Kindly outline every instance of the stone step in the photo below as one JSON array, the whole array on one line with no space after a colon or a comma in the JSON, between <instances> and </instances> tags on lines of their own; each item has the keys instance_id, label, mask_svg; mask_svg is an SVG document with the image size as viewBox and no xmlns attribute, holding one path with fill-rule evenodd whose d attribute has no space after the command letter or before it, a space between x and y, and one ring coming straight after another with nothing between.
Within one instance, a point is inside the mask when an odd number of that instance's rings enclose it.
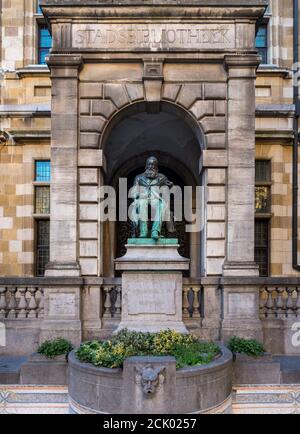
<instances>
[{"instance_id":1,"label":"stone step","mask_svg":"<svg viewBox=\"0 0 300 434\"><path fill-rule=\"evenodd\" d=\"M14 385L19 384L21 367L27 360L27 357L12 357L0 356L0 385Z\"/></svg>"},{"instance_id":2,"label":"stone step","mask_svg":"<svg viewBox=\"0 0 300 434\"><path fill-rule=\"evenodd\" d=\"M61 387L41 386L37 387L29 386L0 386L0 415L3 414L69 414L69 406L68 391L66 387Z\"/></svg>"},{"instance_id":3,"label":"stone step","mask_svg":"<svg viewBox=\"0 0 300 434\"><path fill-rule=\"evenodd\" d=\"M298 370L286 370L281 372L281 384L298 384L300 387L300 369Z\"/></svg>"},{"instance_id":4,"label":"stone step","mask_svg":"<svg viewBox=\"0 0 300 434\"><path fill-rule=\"evenodd\" d=\"M275 356L273 357L274 361L275 361L280 363L281 375L281 384L299 384L300 386L300 356Z\"/></svg>"},{"instance_id":5,"label":"stone step","mask_svg":"<svg viewBox=\"0 0 300 434\"><path fill-rule=\"evenodd\" d=\"M233 414L300 414L300 394L299 385L272 385L268 386L248 386L234 387L233 408Z\"/></svg>"}]
</instances>

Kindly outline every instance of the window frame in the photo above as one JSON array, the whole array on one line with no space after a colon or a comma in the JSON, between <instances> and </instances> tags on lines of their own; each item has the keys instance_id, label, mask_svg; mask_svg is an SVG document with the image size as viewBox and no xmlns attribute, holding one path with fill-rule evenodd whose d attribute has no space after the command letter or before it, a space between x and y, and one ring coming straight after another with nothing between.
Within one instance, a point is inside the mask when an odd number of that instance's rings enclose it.
<instances>
[{"instance_id":1,"label":"window frame","mask_svg":"<svg viewBox=\"0 0 300 434\"><path fill-rule=\"evenodd\" d=\"M43 62L41 62L41 54L44 49L45 51L45 48L41 47L41 33L42 27L47 28L44 18L40 18L42 19L37 19L37 50L36 48L37 54L37 64L43 66L47 67L47 64ZM52 47L52 44L50 48L49 46L49 54Z\"/></svg>"},{"instance_id":2,"label":"window frame","mask_svg":"<svg viewBox=\"0 0 300 434\"><path fill-rule=\"evenodd\" d=\"M35 218L34 225L34 236L35 240L34 245L35 252L34 257L34 262L35 276L38 277L44 277L45 273L40 275L39 270L38 252L39 246L38 240L39 234L39 223L43 221L48 222L49 224L49 237L48 256L50 261L50 219Z\"/></svg>"},{"instance_id":3,"label":"window frame","mask_svg":"<svg viewBox=\"0 0 300 434\"><path fill-rule=\"evenodd\" d=\"M263 276L260 272L260 276L265 277L270 276L271 268L271 223L273 215L272 211L272 187L273 183L272 178L272 159L268 158L259 158L255 158L255 171L256 169L256 163L259 161L267 161L269 165L268 176L269 174L269 180L261 181L256 181L256 172L255 175L255 187L265 186L269 187L269 196L270 212L263 212L257 213L255 210L255 220L254 224L260 221L265 221L267 225L268 237L267 258L267 262L266 266L267 270L267 276ZM254 254L256 250L256 239L254 236ZM254 205L255 208L255 202ZM256 231L256 226L255 229Z\"/></svg>"},{"instance_id":4,"label":"window frame","mask_svg":"<svg viewBox=\"0 0 300 434\"><path fill-rule=\"evenodd\" d=\"M270 30L271 26L270 25L272 15L268 9L266 13L264 16L259 22L256 29L255 43L255 47L259 52L259 47L256 46L256 38L260 27L266 27L266 62L265 64L262 60L260 64L261 65L269 65L270 63L270 59L271 55L270 50L270 41L271 43Z\"/></svg>"},{"instance_id":5,"label":"window frame","mask_svg":"<svg viewBox=\"0 0 300 434\"><path fill-rule=\"evenodd\" d=\"M271 266L271 219L269 218L264 217L260 217L255 219L255 227L258 222L266 222L267 228L267 245L266 249L267 253L267 260L266 265L267 273L266 275L262 274L261 273L259 268L259 273L260 277L268 277L270 276ZM262 248L261 246L257 247L256 242L256 238L255 236L254 245L254 255L257 248ZM259 265L258 262L257 265ZM255 229L256 231L256 226ZM256 257L255 260L256 262Z\"/></svg>"},{"instance_id":6,"label":"window frame","mask_svg":"<svg viewBox=\"0 0 300 434\"><path fill-rule=\"evenodd\" d=\"M51 200L51 160L48 158L36 158L33 162L33 179L34 179L33 183L34 195L34 211L33 215L34 223L34 272L36 277L45 277L38 273L38 228L39 222L44 221L48 221L50 226ZM49 187L50 191L50 214L36 214L36 187ZM37 175L36 168L37 162L41 162L39 161L44 161L49 162L50 166L50 181L36 181L36 173ZM50 239L49 241L49 259L50 257ZM49 227L49 235L50 231L51 227Z\"/></svg>"}]
</instances>

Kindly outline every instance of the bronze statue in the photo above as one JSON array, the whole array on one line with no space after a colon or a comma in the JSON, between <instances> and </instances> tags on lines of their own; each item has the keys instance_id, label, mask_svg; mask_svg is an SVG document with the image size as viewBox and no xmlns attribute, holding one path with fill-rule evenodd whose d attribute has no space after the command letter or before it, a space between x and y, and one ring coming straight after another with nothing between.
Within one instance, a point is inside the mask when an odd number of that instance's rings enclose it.
<instances>
[{"instance_id":1,"label":"bronze statue","mask_svg":"<svg viewBox=\"0 0 300 434\"><path fill-rule=\"evenodd\" d=\"M134 188L135 206L138 212L135 218L132 219L139 230L139 238L148 238L148 210L150 206L153 212L152 216L154 216L151 232L151 239L158 240L161 236L162 225L165 218L166 211L169 211L168 205L162 196L159 189L163 187L173 188L173 183L169 181L165 175L159 173L158 166L158 160L154 157L150 157L146 163L146 169L144 173L136 177L134 183ZM172 223L168 222L170 232L174 232Z\"/></svg>"}]
</instances>

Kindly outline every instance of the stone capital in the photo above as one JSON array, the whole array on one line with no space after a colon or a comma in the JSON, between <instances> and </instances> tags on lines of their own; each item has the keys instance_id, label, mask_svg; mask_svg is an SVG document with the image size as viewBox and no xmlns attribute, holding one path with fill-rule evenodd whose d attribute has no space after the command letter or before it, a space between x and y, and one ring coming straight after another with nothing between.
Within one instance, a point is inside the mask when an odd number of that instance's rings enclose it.
<instances>
[{"instance_id":1,"label":"stone capital","mask_svg":"<svg viewBox=\"0 0 300 434\"><path fill-rule=\"evenodd\" d=\"M55 54L51 54L46 60L48 65L51 72L51 78L66 78L64 79L70 78L72 79L77 78L80 71L83 66L83 59L81 55L75 55Z\"/></svg>"},{"instance_id":2,"label":"stone capital","mask_svg":"<svg viewBox=\"0 0 300 434\"><path fill-rule=\"evenodd\" d=\"M256 77L256 71L260 63L260 57L255 54L248 55L233 55L225 56L224 60L226 69L228 70L228 79L237 79L241 78L242 79L246 78L255 79Z\"/></svg>"}]
</instances>

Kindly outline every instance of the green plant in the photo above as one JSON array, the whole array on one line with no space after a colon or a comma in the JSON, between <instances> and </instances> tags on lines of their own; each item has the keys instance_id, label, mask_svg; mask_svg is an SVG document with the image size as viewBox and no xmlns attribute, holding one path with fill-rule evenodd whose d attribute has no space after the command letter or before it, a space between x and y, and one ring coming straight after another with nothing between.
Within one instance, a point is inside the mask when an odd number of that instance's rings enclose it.
<instances>
[{"instance_id":1,"label":"green plant","mask_svg":"<svg viewBox=\"0 0 300 434\"><path fill-rule=\"evenodd\" d=\"M72 344L68 341L62 338L59 338L54 340L50 341L49 340L42 343L39 347L37 351L39 354L43 355L48 358L52 359L60 355L66 355L73 350L73 348Z\"/></svg>"},{"instance_id":2,"label":"green plant","mask_svg":"<svg viewBox=\"0 0 300 434\"><path fill-rule=\"evenodd\" d=\"M231 337L228 344L228 348L234 353L238 353L256 357L262 355L265 351L265 350L262 344L256 340L252 339L248 339L240 338L236 336L232 336L234 337Z\"/></svg>"},{"instance_id":3,"label":"green plant","mask_svg":"<svg viewBox=\"0 0 300 434\"><path fill-rule=\"evenodd\" d=\"M168 355L176 357L177 368L181 368L185 366L193 366L211 362L220 352L219 348L216 344L210 343L201 343L194 335L184 335L172 330L162 331L158 333L149 333L131 332L127 330L123 330L111 340L103 341L94 341L85 343L77 350L76 355L80 361L94 364L96 366L111 368L121 368L126 358L132 356L163 356Z\"/></svg>"}]
</instances>

